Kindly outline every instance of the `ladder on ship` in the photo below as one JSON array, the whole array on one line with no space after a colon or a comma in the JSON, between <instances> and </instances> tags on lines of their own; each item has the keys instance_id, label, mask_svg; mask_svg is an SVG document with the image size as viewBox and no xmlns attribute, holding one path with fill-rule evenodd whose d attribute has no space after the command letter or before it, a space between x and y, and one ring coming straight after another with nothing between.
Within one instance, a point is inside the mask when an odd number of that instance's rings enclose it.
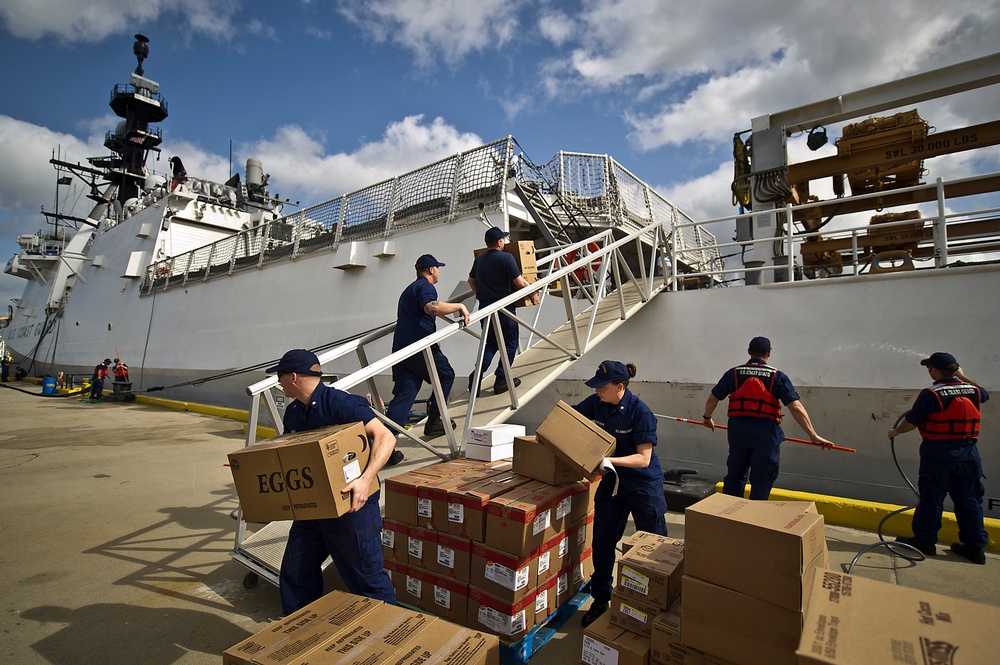
<instances>
[{"instance_id":1,"label":"ladder on ship","mask_svg":"<svg viewBox=\"0 0 1000 665\"><path fill-rule=\"evenodd\" d=\"M429 443L415 434L423 426L401 429L376 408L376 415L395 433L445 459L459 457L468 429L505 422L524 404L539 394L573 363L620 326L660 292L671 287L673 278L657 274L656 268L663 260L670 223L652 222L616 239L610 229L556 249L538 260L540 279L487 308L473 312L468 328L455 321L408 347L373 361L368 361L366 348L391 333L394 325L387 326L366 336L318 354L321 365L356 354L361 368L331 384L336 388L348 391L365 383L376 404L380 403L374 377L388 374L394 364L419 353L424 356L444 422L456 420L458 428ZM441 383L432 360L431 347L436 343L448 348L448 339L460 334L478 337L477 367L483 355L486 337L480 333L483 323L499 329L501 316L513 316L524 330L531 332L528 345L517 357L513 373L503 352L497 354L507 376L516 376L522 383L497 396L484 385L482 396L460 395L464 377L458 376L449 404L444 401ZM279 384L273 375L247 388L251 398L246 445L253 444L263 408L280 428L281 416L273 393ZM536 290L542 293L538 308L522 308L514 316L504 307L522 300ZM561 316L549 315L550 323L544 331L539 324L542 307L548 312L561 312ZM600 248L586 254L587 245ZM627 256L638 257L638 261L626 261ZM468 292L456 300L468 298Z\"/></svg>"}]
</instances>

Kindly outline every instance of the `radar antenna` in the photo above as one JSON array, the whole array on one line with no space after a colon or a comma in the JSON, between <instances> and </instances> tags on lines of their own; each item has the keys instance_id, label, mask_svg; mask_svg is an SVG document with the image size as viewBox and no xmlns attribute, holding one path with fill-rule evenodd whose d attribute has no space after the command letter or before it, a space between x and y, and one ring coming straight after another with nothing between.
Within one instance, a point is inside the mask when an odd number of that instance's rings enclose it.
<instances>
[{"instance_id":1,"label":"radar antenna","mask_svg":"<svg viewBox=\"0 0 1000 665\"><path fill-rule=\"evenodd\" d=\"M133 51L138 60L138 64L135 73L140 76L143 76L144 72L142 65L143 61L148 57L149 51L148 45L149 39L140 33L136 33L134 36L136 41L133 47Z\"/></svg>"}]
</instances>

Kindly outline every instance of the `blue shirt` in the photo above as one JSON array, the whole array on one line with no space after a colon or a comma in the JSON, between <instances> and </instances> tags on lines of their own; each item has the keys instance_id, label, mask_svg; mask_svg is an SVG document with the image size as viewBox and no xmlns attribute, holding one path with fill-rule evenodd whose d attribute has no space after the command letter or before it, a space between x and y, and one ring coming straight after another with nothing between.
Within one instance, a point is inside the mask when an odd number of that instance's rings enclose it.
<instances>
[{"instance_id":1,"label":"blue shirt","mask_svg":"<svg viewBox=\"0 0 1000 665\"><path fill-rule=\"evenodd\" d=\"M780 424L768 418L744 416L735 416L728 418L728 444L742 447L760 448L779 445L785 438ZM800 399L787 375L779 370L777 370L770 392L785 405ZM735 373L732 369L727 371L712 390L712 395L720 401L725 399L737 389ZM746 364L763 366L768 364L763 359L750 358Z\"/></svg>"},{"instance_id":2,"label":"blue shirt","mask_svg":"<svg viewBox=\"0 0 1000 665\"><path fill-rule=\"evenodd\" d=\"M513 293L512 282L522 274L513 255L509 253L495 249L489 249L475 259L469 277L476 279L476 296L481 309Z\"/></svg>"},{"instance_id":3,"label":"blue shirt","mask_svg":"<svg viewBox=\"0 0 1000 665\"><path fill-rule=\"evenodd\" d=\"M633 468L616 468L620 483L619 492L649 484L662 493L663 474L655 449L657 443L656 418L648 407L627 388L619 404L611 404L601 401L597 394L592 394L574 407L581 414L615 437L616 445L613 457L623 457L637 453L638 444L651 443L654 447L650 459L649 466L643 469Z\"/></svg>"},{"instance_id":4,"label":"blue shirt","mask_svg":"<svg viewBox=\"0 0 1000 665\"><path fill-rule=\"evenodd\" d=\"M920 450L921 457L938 461L966 461L971 460L980 461L980 455L977 446L977 439L970 438L947 440L936 440L922 439ZM918 395L911 410L905 415L905 419L912 424L919 427L925 423L931 414L941 412L941 403L931 389L925 388ZM954 385L964 383L958 379L945 379L940 381L935 381L934 385L950 384ZM980 404L989 400L989 393L981 387L977 387L980 394Z\"/></svg>"},{"instance_id":5,"label":"blue shirt","mask_svg":"<svg viewBox=\"0 0 1000 665\"><path fill-rule=\"evenodd\" d=\"M361 422L366 424L377 416L365 398L330 387L321 382L310 397L308 405L294 399L286 409L283 419L284 431L288 433L311 430L334 425Z\"/></svg>"},{"instance_id":6,"label":"blue shirt","mask_svg":"<svg viewBox=\"0 0 1000 665\"><path fill-rule=\"evenodd\" d=\"M392 351L397 351L435 332L436 328L436 317L425 313L424 309L427 304L438 299L438 295L436 289L428 280L421 276L405 288L399 299L397 309L397 322L393 338Z\"/></svg>"}]
</instances>

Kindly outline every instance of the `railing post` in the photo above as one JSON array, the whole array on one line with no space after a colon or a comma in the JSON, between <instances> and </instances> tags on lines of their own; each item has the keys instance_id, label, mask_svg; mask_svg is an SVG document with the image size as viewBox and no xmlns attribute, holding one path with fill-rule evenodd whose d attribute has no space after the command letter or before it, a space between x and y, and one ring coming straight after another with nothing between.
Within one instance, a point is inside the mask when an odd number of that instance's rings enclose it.
<instances>
[{"instance_id":1,"label":"railing post","mask_svg":"<svg viewBox=\"0 0 1000 665\"><path fill-rule=\"evenodd\" d=\"M934 255L936 268L945 268L948 264L947 233L946 220L945 197L942 177L938 177L936 181L937 198L938 206L938 215L933 226Z\"/></svg>"},{"instance_id":2,"label":"railing post","mask_svg":"<svg viewBox=\"0 0 1000 665\"><path fill-rule=\"evenodd\" d=\"M787 227L786 240L786 253L788 261L788 282L795 282L794 269L795 262L794 259L794 247L793 243L794 239L793 229L792 206L790 203L786 205L786 223Z\"/></svg>"}]
</instances>

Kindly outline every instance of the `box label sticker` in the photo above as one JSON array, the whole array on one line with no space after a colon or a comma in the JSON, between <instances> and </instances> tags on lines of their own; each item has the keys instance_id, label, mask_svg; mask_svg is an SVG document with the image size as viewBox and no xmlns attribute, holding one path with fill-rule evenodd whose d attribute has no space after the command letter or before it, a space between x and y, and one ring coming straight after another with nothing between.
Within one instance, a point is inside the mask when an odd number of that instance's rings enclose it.
<instances>
[{"instance_id":1,"label":"box label sticker","mask_svg":"<svg viewBox=\"0 0 1000 665\"><path fill-rule=\"evenodd\" d=\"M539 575L541 575L548 571L550 564L551 553L552 552L548 551L543 554L539 556L538 562L538 566L537 570Z\"/></svg>"},{"instance_id":2,"label":"box label sticker","mask_svg":"<svg viewBox=\"0 0 1000 665\"><path fill-rule=\"evenodd\" d=\"M547 600L548 594L546 593L540 593L536 596L535 607L535 615L543 612L547 612L548 606Z\"/></svg>"},{"instance_id":3,"label":"box label sticker","mask_svg":"<svg viewBox=\"0 0 1000 665\"><path fill-rule=\"evenodd\" d=\"M417 538L409 537L408 540L408 552L410 556L418 559L422 559L423 541Z\"/></svg>"},{"instance_id":4,"label":"box label sticker","mask_svg":"<svg viewBox=\"0 0 1000 665\"><path fill-rule=\"evenodd\" d=\"M395 547L394 546L395 532L391 530L387 529L383 529L381 533L382 545L391 549Z\"/></svg>"},{"instance_id":5,"label":"box label sticker","mask_svg":"<svg viewBox=\"0 0 1000 665\"><path fill-rule=\"evenodd\" d=\"M434 585L434 602L438 605L446 609L451 609L451 592L447 589Z\"/></svg>"},{"instance_id":6,"label":"box label sticker","mask_svg":"<svg viewBox=\"0 0 1000 665\"><path fill-rule=\"evenodd\" d=\"M561 519L570 513L572 505L571 497L567 497L558 504L556 511L556 518Z\"/></svg>"},{"instance_id":7,"label":"box label sticker","mask_svg":"<svg viewBox=\"0 0 1000 665\"><path fill-rule=\"evenodd\" d=\"M424 517L428 518L432 517L432 505L430 499L422 498L417 498L417 513L419 517Z\"/></svg>"},{"instance_id":8,"label":"box label sticker","mask_svg":"<svg viewBox=\"0 0 1000 665\"><path fill-rule=\"evenodd\" d=\"M568 555L569 549L569 544L568 539L564 538L559 542L559 557L564 558Z\"/></svg>"},{"instance_id":9,"label":"box label sticker","mask_svg":"<svg viewBox=\"0 0 1000 665\"><path fill-rule=\"evenodd\" d=\"M529 567L526 566L516 571L498 563L492 562L487 562L485 572L486 579L498 584L508 590L517 591L527 586L529 579Z\"/></svg>"},{"instance_id":10,"label":"box label sticker","mask_svg":"<svg viewBox=\"0 0 1000 665\"><path fill-rule=\"evenodd\" d=\"M551 524L551 510L549 509L543 511L537 515L533 523L533 535L537 536L539 534L545 531Z\"/></svg>"},{"instance_id":11,"label":"box label sticker","mask_svg":"<svg viewBox=\"0 0 1000 665\"><path fill-rule=\"evenodd\" d=\"M626 565L622 569L622 574L620 584L627 589L645 595L649 595L649 577L633 569Z\"/></svg>"},{"instance_id":12,"label":"box label sticker","mask_svg":"<svg viewBox=\"0 0 1000 665\"><path fill-rule=\"evenodd\" d=\"M525 617L525 611L522 610L513 616L503 614L497 610L484 606L480 606L478 614L478 618L480 623L490 628L495 632L502 634L511 635L517 634L523 631L526 624Z\"/></svg>"},{"instance_id":13,"label":"box label sticker","mask_svg":"<svg viewBox=\"0 0 1000 665\"><path fill-rule=\"evenodd\" d=\"M589 665L617 665L618 661L618 652L610 646L606 645L587 635L584 635L581 659Z\"/></svg>"},{"instance_id":14,"label":"box label sticker","mask_svg":"<svg viewBox=\"0 0 1000 665\"><path fill-rule=\"evenodd\" d=\"M460 503L448 503L448 518L449 522L462 523L464 522L464 506Z\"/></svg>"},{"instance_id":15,"label":"box label sticker","mask_svg":"<svg viewBox=\"0 0 1000 665\"><path fill-rule=\"evenodd\" d=\"M359 460L355 459L343 467L345 482L348 483L361 476L361 472Z\"/></svg>"},{"instance_id":16,"label":"box label sticker","mask_svg":"<svg viewBox=\"0 0 1000 665\"><path fill-rule=\"evenodd\" d=\"M453 570L455 566L455 553L454 549L438 545L437 552L437 563Z\"/></svg>"},{"instance_id":17,"label":"box label sticker","mask_svg":"<svg viewBox=\"0 0 1000 665\"><path fill-rule=\"evenodd\" d=\"M557 594L562 595L566 593L568 589L568 574L564 573L558 577L557 586Z\"/></svg>"},{"instance_id":18,"label":"box label sticker","mask_svg":"<svg viewBox=\"0 0 1000 665\"><path fill-rule=\"evenodd\" d=\"M630 606L625 603L621 603L620 610L623 614L644 624L648 623L648 617L647 613L639 610Z\"/></svg>"},{"instance_id":19,"label":"box label sticker","mask_svg":"<svg viewBox=\"0 0 1000 665\"><path fill-rule=\"evenodd\" d=\"M406 578L406 590L409 595L418 598L422 598L422 582L418 579L408 576Z\"/></svg>"}]
</instances>

